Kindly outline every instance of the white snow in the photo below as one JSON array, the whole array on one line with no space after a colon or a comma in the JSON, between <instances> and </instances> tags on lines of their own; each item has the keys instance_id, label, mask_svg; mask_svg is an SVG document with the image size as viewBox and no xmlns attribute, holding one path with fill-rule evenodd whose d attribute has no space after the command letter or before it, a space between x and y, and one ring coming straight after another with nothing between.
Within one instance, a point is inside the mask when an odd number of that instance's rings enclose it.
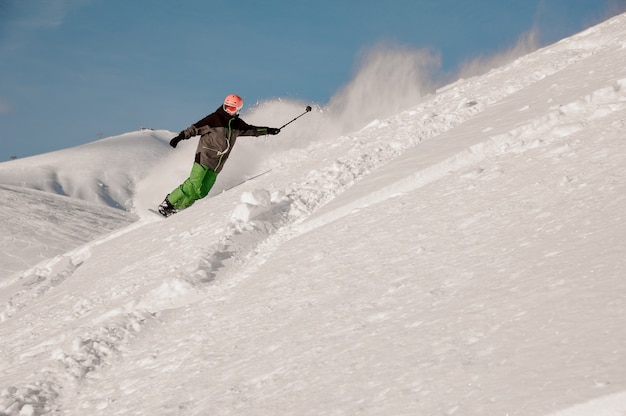
<instances>
[{"instance_id":1,"label":"white snow","mask_svg":"<svg viewBox=\"0 0 626 416\"><path fill-rule=\"evenodd\" d=\"M609 416L626 414L626 214L626 14L477 77L455 82L398 113L343 124L328 108L318 108L271 138L242 138L209 197L165 220L150 212L190 171L196 138L173 150L166 144L173 132L145 130L102 140L84 146L0 164L1 225L0 296L0 415L470 415ZM252 124L279 125L300 113L301 104L280 100L261 104L243 117ZM333 102L362 101L371 97L353 90Z\"/></svg>"}]
</instances>

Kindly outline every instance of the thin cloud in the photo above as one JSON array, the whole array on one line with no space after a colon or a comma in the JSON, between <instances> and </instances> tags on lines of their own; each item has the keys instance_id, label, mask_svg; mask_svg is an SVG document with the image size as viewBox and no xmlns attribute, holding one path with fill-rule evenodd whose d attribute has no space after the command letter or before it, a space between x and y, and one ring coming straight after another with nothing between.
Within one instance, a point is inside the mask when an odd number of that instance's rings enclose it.
<instances>
[{"instance_id":1,"label":"thin cloud","mask_svg":"<svg viewBox=\"0 0 626 416\"><path fill-rule=\"evenodd\" d=\"M27 15L22 18L18 23L22 28L35 30L39 29L54 28L61 26L70 12L89 3L89 0L59 0L55 1L40 1L34 2L35 6L30 8Z\"/></svg>"},{"instance_id":2,"label":"thin cloud","mask_svg":"<svg viewBox=\"0 0 626 416\"><path fill-rule=\"evenodd\" d=\"M37 31L55 29L61 26L72 11L90 4L93 0L60 0L52 1L38 0L34 1L12 0L4 1L0 0L0 51L3 55L19 49L29 43Z\"/></svg>"},{"instance_id":3,"label":"thin cloud","mask_svg":"<svg viewBox=\"0 0 626 416\"><path fill-rule=\"evenodd\" d=\"M12 111L12 107L8 102L1 99L0 100L0 115L9 113Z\"/></svg>"}]
</instances>

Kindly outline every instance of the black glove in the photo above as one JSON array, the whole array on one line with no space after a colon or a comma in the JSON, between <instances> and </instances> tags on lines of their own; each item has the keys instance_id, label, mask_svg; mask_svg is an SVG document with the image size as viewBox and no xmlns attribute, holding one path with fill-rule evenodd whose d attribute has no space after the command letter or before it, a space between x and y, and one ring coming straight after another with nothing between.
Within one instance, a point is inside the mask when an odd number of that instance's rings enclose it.
<instances>
[{"instance_id":1,"label":"black glove","mask_svg":"<svg viewBox=\"0 0 626 416\"><path fill-rule=\"evenodd\" d=\"M182 132L177 136L175 137L170 141L170 146L174 148L176 148L177 144L182 140L184 139L184 136Z\"/></svg>"},{"instance_id":2,"label":"black glove","mask_svg":"<svg viewBox=\"0 0 626 416\"><path fill-rule=\"evenodd\" d=\"M270 135L275 135L279 133L280 133L281 129L277 128L273 128L269 127L267 129L267 133Z\"/></svg>"}]
</instances>

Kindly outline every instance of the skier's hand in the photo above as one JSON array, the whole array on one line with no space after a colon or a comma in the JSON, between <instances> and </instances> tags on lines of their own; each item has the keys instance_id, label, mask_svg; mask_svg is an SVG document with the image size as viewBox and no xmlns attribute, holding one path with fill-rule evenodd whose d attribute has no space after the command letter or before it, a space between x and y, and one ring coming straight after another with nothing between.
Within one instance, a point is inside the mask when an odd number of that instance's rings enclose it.
<instances>
[{"instance_id":1,"label":"skier's hand","mask_svg":"<svg viewBox=\"0 0 626 416\"><path fill-rule=\"evenodd\" d=\"M277 128L273 128L269 127L267 129L267 133L270 135L275 135L279 133L280 133L281 129Z\"/></svg>"},{"instance_id":2,"label":"skier's hand","mask_svg":"<svg viewBox=\"0 0 626 416\"><path fill-rule=\"evenodd\" d=\"M170 141L170 146L174 148L176 148L177 144L182 140L184 139L184 136L182 132L177 136L175 137Z\"/></svg>"}]
</instances>

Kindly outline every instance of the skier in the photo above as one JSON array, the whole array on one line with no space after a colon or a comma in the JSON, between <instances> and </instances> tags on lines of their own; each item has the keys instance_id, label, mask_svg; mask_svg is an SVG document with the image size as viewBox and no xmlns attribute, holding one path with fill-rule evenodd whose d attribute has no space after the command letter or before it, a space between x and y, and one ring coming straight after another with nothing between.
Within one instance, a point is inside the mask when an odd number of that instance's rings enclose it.
<instances>
[{"instance_id":1,"label":"skier","mask_svg":"<svg viewBox=\"0 0 626 416\"><path fill-rule=\"evenodd\" d=\"M250 125L239 118L239 111L243 105L243 101L241 97L235 94L229 94L225 99L222 105L216 111L182 131L169 142L174 149L181 140L186 140L197 135L201 135L196 151L195 160L189 177L178 187L168 194L158 208L159 213L167 217L192 205L195 201L203 198L209 193L232 150L238 136L248 136L275 135L280 132L280 128L261 127Z\"/></svg>"}]
</instances>

